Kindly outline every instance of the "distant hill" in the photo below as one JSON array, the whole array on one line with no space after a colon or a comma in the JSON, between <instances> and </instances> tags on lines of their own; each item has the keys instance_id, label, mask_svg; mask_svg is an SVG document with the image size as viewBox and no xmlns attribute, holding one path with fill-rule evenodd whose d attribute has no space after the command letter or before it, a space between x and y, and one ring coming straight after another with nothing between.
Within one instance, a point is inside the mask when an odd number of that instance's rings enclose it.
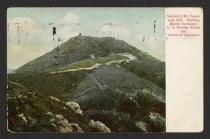
<instances>
[{"instance_id":1,"label":"distant hill","mask_svg":"<svg viewBox=\"0 0 210 139\"><path fill-rule=\"evenodd\" d=\"M8 80L23 85L31 92L36 92L36 93L46 97L52 96L59 99L64 102L73 101L78 103L83 111L85 116L89 119L97 120L103 122L112 132L146 132L150 131L161 132L165 131L165 63L138 49L121 40L110 37L104 37L76 36L67 41L44 55L29 62L16 70L13 74L9 74Z\"/></svg>"}]
</instances>

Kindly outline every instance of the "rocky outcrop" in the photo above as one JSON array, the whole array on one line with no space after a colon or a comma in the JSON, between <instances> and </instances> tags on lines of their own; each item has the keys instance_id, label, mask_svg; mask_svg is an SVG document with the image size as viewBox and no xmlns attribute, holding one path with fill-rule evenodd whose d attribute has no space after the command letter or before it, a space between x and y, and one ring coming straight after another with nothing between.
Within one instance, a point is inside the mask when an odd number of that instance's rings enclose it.
<instances>
[{"instance_id":1,"label":"rocky outcrop","mask_svg":"<svg viewBox=\"0 0 210 139\"><path fill-rule=\"evenodd\" d=\"M74 102L67 102L66 105L69 106L73 111L74 109L74 113L75 112L82 115L83 114L81 109L80 111L80 107L78 103Z\"/></svg>"},{"instance_id":2,"label":"rocky outcrop","mask_svg":"<svg viewBox=\"0 0 210 139\"><path fill-rule=\"evenodd\" d=\"M98 122L91 122L94 120L89 119L83 115L81 110L79 104L75 102L68 102L66 103L55 97L47 97L38 93L32 93L26 88L20 84L14 82L8 81L9 86L8 91L8 105L9 109L8 112L8 130L12 132L70 132L112 132L106 125L101 122L97 121Z\"/></svg>"},{"instance_id":3,"label":"rocky outcrop","mask_svg":"<svg viewBox=\"0 0 210 139\"><path fill-rule=\"evenodd\" d=\"M99 121L94 122L93 120L90 120L89 124L94 131L101 132L105 132L110 133L111 131L106 125Z\"/></svg>"},{"instance_id":4,"label":"rocky outcrop","mask_svg":"<svg viewBox=\"0 0 210 139\"><path fill-rule=\"evenodd\" d=\"M149 115L150 120L151 122L150 121L151 127L151 128L156 129L158 131L162 131L162 133L164 128L165 130L165 118L161 115L160 114L155 112L151 112Z\"/></svg>"}]
</instances>

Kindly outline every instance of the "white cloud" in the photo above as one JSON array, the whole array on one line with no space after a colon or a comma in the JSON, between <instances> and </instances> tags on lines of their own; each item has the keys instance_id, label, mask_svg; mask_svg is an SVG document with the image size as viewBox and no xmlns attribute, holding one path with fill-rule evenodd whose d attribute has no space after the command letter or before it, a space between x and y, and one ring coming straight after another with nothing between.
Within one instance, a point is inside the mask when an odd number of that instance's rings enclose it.
<instances>
[{"instance_id":1,"label":"white cloud","mask_svg":"<svg viewBox=\"0 0 210 139\"><path fill-rule=\"evenodd\" d=\"M50 28L47 27L49 26L43 23L38 23L31 19L32 18L21 17L17 17L8 21L8 29L7 52L8 56L7 57L8 67L15 69L31 60L32 60L41 55L47 52L57 46L56 42L52 42L52 34Z\"/></svg>"},{"instance_id":2,"label":"white cloud","mask_svg":"<svg viewBox=\"0 0 210 139\"><path fill-rule=\"evenodd\" d=\"M119 25L105 24L107 25L103 25L98 28L98 30L101 34L102 33L103 36L111 36L116 38L119 39L127 40L130 36L131 32L129 29L123 26Z\"/></svg>"},{"instance_id":3,"label":"white cloud","mask_svg":"<svg viewBox=\"0 0 210 139\"><path fill-rule=\"evenodd\" d=\"M51 26L47 23L43 23L37 22L30 18L24 17L16 17L8 21L8 44L7 42L8 50L8 61L8 67L15 69L31 60L32 60L38 57L51 50L63 42L68 40L71 37L75 36L79 34L77 30L74 29L77 22L79 18L76 14L69 12L71 13L67 13L59 23L55 24L55 26L57 26L56 34L57 35L53 36L52 31L52 26ZM63 41L62 42L58 42L58 38L62 39ZM64 26L59 27L60 24L64 24Z\"/></svg>"},{"instance_id":4,"label":"white cloud","mask_svg":"<svg viewBox=\"0 0 210 139\"><path fill-rule=\"evenodd\" d=\"M113 29L114 34L115 33L117 39L118 37L124 39L128 39L130 36L131 31L128 29L124 27L117 27Z\"/></svg>"},{"instance_id":5,"label":"white cloud","mask_svg":"<svg viewBox=\"0 0 210 139\"><path fill-rule=\"evenodd\" d=\"M22 24L33 24L34 22L31 18L23 17L18 17L14 18L8 21L8 23L13 23L13 24L17 23Z\"/></svg>"},{"instance_id":6,"label":"white cloud","mask_svg":"<svg viewBox=\"0 0 210 139\"><path fill-rule=\"evenodd\" d=\"M139 43L139 47L137 47L141 50L143 50L147 52L153 56L163 61L165 61L165 54L164 52L165 48L163 40L161 40L158 36L150 35L146 35L141 34L137 35L136 39ZM144 37L144 42L143 40Z\"/></svg>"},{"instance_id":7,"label":"white cloud","mask_svg":"<svg viewBox=\"0 0 210 139\"><path fill-rule=\"evenodd\" d=\"M121 39L127 42L141 50L148 52L148 53L157 58L164 61L165 55L164 51L165 49L164 42L157 36L147 34L147 35L140 34L136 34L139 33L133 28L132 30L132 27L130 28L129 29L124 26L120 25L114 25L110 23L108 24L100 24L97 28L101 35L101 32L103 36L109 36L114 37L118 39ZM144 42L143 40L144 37Z\"/></svg>"},{"instance_id":8,"label":"white cloud","mask_svg":"<svg viewBox=\"0 0 210 139\"><path fill-rule=\"evenodd\" d=\"M60 28L58 35L59 36L61 37L64 42L68 40L70 38L76 36L78 36L79 32L75 31L73 31L71 27L65 27L61 29Z\"/></svg>"},{"instance_id":9,"label":"white cloud","mask_svg":"<svg viewBox=\"0 0 210 139\"><path fill-rule=\"evenodd\" d=\"M23 17L18 17L14 18L8 21L10 31L9 33L15 34L13 33L17 34L18 26L19 26L20 33L21 32L29 32L31 35L31 33L38 34L36 33L40 34L45 33L43 29L44 27L45 29L44 24L38 23L37 23L33 20L31 18Z\"/></svg>"},{"instance_id":10,"label":"white cloud","mask_svg":"<svg viewBox=\"0 0 210 139\"><path fill-rule=\"evenodd\" d=\"M62 23L77 23L78 19L79 19L78 15L75 14L71 12L70 12L66 14L62 21Z\"/></svg>"},{"instance_id":11,"label":"white cloud","mask_svg":"<svg viewBox=\"0 0 210 139\"><path fill-rule=\"evenodd\" d=\"M62 25L63 23L63 26L59 26L57 29L57 36L61 38L62 38L62 39L64 42L68 40L70 38L78 35L79 33L79 29L77 28L81 26L80 25L78 22L79 16L72 12L70 12L66 14L63 18L61 22Z\"/></svg>"},{"instance_id":12,"label":"white cloud","mask_svg":"<svg viewBox=\"0 0 210 139\"><path fill-rule=\"evenodd\" d=\"M28 62L29 61L33 60L34 58L42 55L42 53L40 53L32 47L29 47L21 45L14 45L9 47L8 46L7 53L7 57L8 67L14 69L15 69Z\"/></svg>"}]
</instances>

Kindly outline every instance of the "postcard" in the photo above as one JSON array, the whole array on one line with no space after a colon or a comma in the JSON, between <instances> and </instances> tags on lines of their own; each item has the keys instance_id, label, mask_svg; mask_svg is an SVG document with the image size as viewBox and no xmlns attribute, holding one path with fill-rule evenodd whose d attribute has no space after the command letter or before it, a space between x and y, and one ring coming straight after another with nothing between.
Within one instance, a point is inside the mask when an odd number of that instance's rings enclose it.
<instances>
[{"instance_id":1,"label":"postcard","mask_svg":"<svg viewBox=\"0 0 210 139\"><path fill-rule=\"evenodd\" d=\"M90 132L103 132L107 133L118 132L203 132L203 12L202 8L196 7L175 8L153 7L67 7L23 8L12 7L7 9L7 102L8 106L7 117L8 131L13 133L26 132L57 132L66 133L77 132L81 133Z\"/></svg>"}]
</instances>

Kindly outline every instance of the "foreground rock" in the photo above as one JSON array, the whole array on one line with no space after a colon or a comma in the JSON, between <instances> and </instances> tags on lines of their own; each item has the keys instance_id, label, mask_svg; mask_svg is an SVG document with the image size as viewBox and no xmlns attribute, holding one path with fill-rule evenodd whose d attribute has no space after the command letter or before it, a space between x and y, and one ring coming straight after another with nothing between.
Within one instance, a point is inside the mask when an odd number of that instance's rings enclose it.
<instances>
[{"instance_id":1,"label":"foreground rock","mask_svg":"<svg viewBox=\"0 0 210 139\"><path fill-rule=\"evenodd\" d=\"M93 120L87 118L83 115L81 110L79 104L75 102L70 102L66 103L66 104L57 98L51 96L49 97L44 96L37 93L28 91L29 90L20 84L10 81L8 81L9 86L8 91L8 130L12 132L111 132L111 130L104 124L98 121L91 124Z\"/></svg>"},{"instance_id":2,"label":"foreground rock","mask_svg":"<svg viewBox=\"0 0 210 139\"><path fill-rule=\"evenodd\" d=\"M92 119L89 124L92 128L94 130L100 132L105 132L110 133L111 131L106 125L99 121L94 122Z\"/></svg>"}]
</instances>

